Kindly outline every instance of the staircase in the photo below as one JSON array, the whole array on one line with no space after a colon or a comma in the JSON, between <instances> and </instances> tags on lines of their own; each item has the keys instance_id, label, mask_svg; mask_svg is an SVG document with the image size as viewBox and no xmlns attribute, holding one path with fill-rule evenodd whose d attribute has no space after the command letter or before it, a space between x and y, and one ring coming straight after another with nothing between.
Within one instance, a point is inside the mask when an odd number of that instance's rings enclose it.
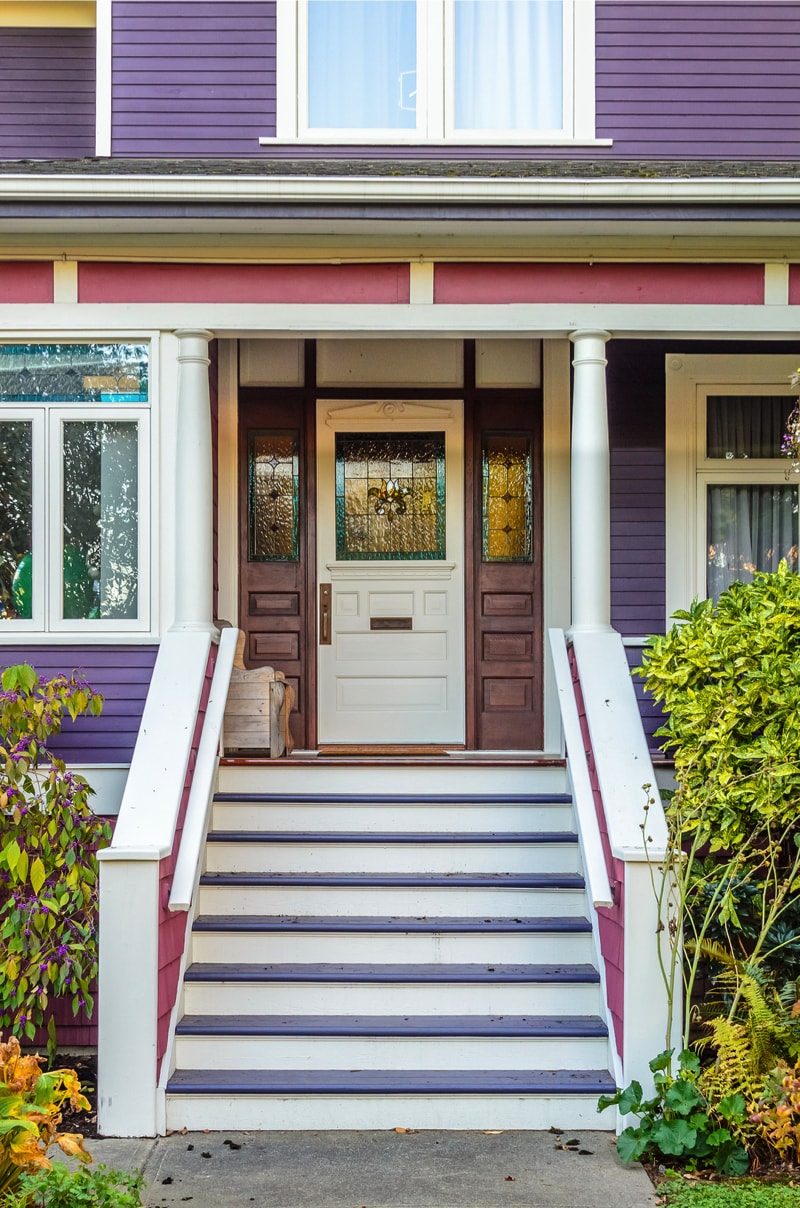
<instances>
[{"instance_id":1,"label":"staircase","mask_svg":"<svg viewBox=\"0 0 800 1208\"><path fill-rule=\"evenodd\" d=\"M610 1127L607 1118L596 1114L596 1098L614 1087L576 834L562 769L512 766L335 766L310 761L298 766L222 767L183 991L183 1014L177 1026L174 1071L167 1084L167 1129L549 1128Z\"/></svg>"}]
</instances>

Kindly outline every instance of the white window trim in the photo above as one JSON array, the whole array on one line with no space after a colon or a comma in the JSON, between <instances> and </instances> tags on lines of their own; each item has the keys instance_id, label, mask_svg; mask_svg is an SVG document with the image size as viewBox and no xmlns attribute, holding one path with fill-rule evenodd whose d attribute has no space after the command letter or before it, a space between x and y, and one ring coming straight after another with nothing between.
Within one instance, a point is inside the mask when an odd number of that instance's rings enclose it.
<instances>
[{"instance_id":1,"label":"white window trim","mask_svg":"<svg viewBox=\"0 0 800 1208\"><path fill-rule=\"evenodd\" d=\"M160 513L159 468L158 451L162 409L158 407L160 371L160 342L158 331L92 331L91 335L39 330L5 331L1 343L127 343L148 345L148 402L137 404L105 404L78 402L43 403L36 400L0 405L0 420L33 422L32 548L43 550L45 556L33 559L34 610L31 620L0 620L0 646L86 643L151 643L159 638L159 558L160 536L155 526ZM111 419L134 419L139 425L138 457L139 483L139 616L135 621L62 619L61 574L57 569L63 533L61 522L63 472L60 453L61 425L65 419L102 422Z\"/></svg>"},{"instance_id":2,"label":"white window trim","mask_svg":"<svg viewBox=\"0 0 800 1208\"><path fill-rule=\"evenodd\" d=\"M785 483L789 462L785 458L736 460L729 463L705 457L705 405L707 397L714 394L797 395L797 388L790 385L789 377L797 368L797 357L785 355L732 355L722 354L668 354L666 358L666 612L668 620L677 609L686 609L694 597L706 597L706 486L715 483Z\"/></svg>"},{"instance_id":3,"label":"white window trim","mask_svg":"<svg viewBox=\"0 0 800 1208\"><path fill-rule=\"evenodd\" d=\"M452 10L446 0L422 0L418 12L418 92L420 96L420 113L417 130L323 130L307 128L306 0L277 0L276 135L259 138L260 145L293 144L388 144L406 146L468 145L611 146L612 140L595 138L595 0L564 0L564 124L561 131L528 131L456 130L452 128ZM441 103L428 104L432 97L441 98Z\"/></svg>"}]
</instances>

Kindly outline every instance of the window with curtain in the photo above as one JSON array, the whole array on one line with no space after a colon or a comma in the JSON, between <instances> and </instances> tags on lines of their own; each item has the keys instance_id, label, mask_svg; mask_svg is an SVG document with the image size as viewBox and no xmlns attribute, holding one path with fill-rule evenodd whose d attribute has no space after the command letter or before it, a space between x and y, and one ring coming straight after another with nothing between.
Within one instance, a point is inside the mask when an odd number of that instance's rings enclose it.
<instances>
[{"instance_id":1,"label":"window with curtain","mask_svg":"<svg viewBox=\"0 0 800 1208\"><path fill-rule=\"evenodd\" d=\"M775 571L783 558L794 571L798 568L798 483L786 478L785 462L780 463L782 473L768 472L767 465L779 463L781 441L793 400L783 395L709 395L706 401L706 463L710 467L716 463L731 470L727 480L712 469L705 482L707 565L707 594L714 600L735 581L749 582L757 571ZM747 472L746 461L759 462L766 472Z\"/></svg>"},{"instance_id":2,"label":"window with curtain","mask_svg":"<svg viewBox=\"0 0 800 1208\"><path fill-rule=\"evenodd\" d=\"M446 0L441 4L428 0L306 0L305 67L307 73L306 124L309 132L381 132L436 137L473 131L518 134L537 131L562 135L566 122L565 88L571 85L566 69L574 0Z\"/></svg>"}]
</instances>

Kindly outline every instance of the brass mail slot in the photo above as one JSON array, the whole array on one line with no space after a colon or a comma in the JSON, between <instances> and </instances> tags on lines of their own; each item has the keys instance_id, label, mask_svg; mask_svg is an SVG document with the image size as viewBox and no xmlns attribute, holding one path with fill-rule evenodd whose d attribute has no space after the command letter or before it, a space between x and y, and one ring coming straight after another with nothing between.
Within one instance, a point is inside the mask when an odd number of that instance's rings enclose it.
<instances>
[{"instance_id":1,"label":"brass mail slot","mask_svg":"<svg viewBox=\"0 0 800 1208\"><path fill-rule=\"evenodd\" d=\"M412 617L376 617L370 619L370 628L372 631L381 630L412 630L413 626L412 621Z\"/></svg>"}]
</instances>

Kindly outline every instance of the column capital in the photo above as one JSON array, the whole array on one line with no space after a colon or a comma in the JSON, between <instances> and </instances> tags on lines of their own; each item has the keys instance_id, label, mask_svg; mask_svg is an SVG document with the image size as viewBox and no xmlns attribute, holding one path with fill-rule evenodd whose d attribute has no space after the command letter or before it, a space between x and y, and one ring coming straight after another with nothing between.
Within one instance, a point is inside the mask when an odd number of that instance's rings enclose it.
<instances>
[{"instance_id":1,"label":"column capital","mask_svg":"<svg viewBox=\"0 0 800 1208\"><path fill-rule=\"evenodd\" d=\"M205 365L209 365L208 348L209 341L214 338L214 333L205 329L178 329L173 334L181 341L177 358L179 362L199 362Z\"/></svg>"},{"instance_id":2,"label":"column capital","mask_svg":"<svg viewBox=\"0 0 800 1208\"><path fill-rule=\"evenodd\" d=\"M603 329L578 329L569 333L569 340L574 343L580 340L589 339L596 339L600 340L604 343L612 337L610 333Z\"/></svg>"}]
</instances>

